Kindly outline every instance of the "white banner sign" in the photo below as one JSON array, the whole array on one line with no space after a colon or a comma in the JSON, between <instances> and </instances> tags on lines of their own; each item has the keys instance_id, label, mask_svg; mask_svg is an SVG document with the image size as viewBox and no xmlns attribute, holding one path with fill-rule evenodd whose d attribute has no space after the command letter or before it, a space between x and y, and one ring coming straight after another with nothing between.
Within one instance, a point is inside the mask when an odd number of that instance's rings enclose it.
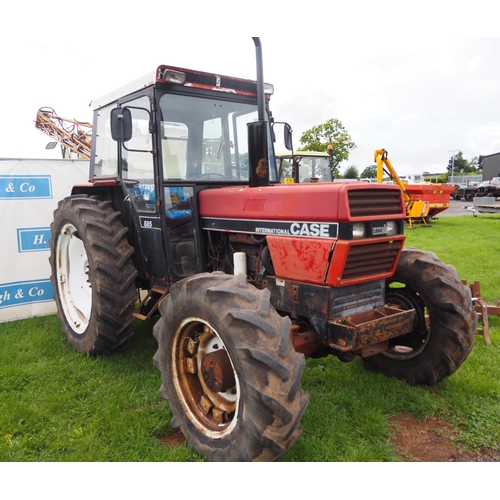
<instances>
[{"instance_id":1,"label":"white banner sign","mask_svg":"<svg viewBox=\"0 0 500 500\"><path fill-rule=\"evenodd\" d=\"M59 201L70 194L74 184L86 182L88 178L89 162L84 160L28 159L0 159L0 211L2 218L0 223L2 239L0 247L0 322L4 322L56 313L56 308L53 298L53 288L50 280L49 251L50 227L53 217L53 213Z\"/></svg>"}]
</instances>

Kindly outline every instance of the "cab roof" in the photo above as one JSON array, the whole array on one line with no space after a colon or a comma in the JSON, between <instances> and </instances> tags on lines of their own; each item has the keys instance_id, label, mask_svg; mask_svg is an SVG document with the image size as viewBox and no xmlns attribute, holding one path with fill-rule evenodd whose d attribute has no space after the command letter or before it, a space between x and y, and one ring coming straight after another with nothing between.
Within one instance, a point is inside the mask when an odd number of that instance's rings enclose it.
<instances>
[{"instance_id":1,"label":"cab roof","mask_svg":"<svg viewBox=\"0 0 500 500\"><path fill-rule=\"evenodd\" d=\"M209 73L172 66L161 65L153 72L148 74L93 101L93 110L114 102L123 97L156 84L181 85L185 87L192 87L244 95L257 96L257 86L256 82L252 80L244 79ZM265 92L267 99L274 92L273 86L269 84L265 84Z\"/></svg>"}]
</instances>

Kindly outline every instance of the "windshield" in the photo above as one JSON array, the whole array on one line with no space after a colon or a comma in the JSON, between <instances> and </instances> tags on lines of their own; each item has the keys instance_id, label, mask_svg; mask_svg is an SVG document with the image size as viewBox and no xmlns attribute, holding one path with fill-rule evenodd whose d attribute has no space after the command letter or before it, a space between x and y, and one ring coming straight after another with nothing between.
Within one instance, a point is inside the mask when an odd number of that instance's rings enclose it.
<instances>
[{"instance_id":1,"label":"windshield","mask_svg":"<svg viewBox=\"0 0 500 500\"><path fill-rule=\"evenodd\" d=\"M160 97L161 140L164 180L203 180L230 182L248 182L248 143L247 124L257 120L257 105L210 98L166 94ZM270 181L276 181L276 170L272 148L272 143L269 136Z\"/></svg>"}]
</instances>

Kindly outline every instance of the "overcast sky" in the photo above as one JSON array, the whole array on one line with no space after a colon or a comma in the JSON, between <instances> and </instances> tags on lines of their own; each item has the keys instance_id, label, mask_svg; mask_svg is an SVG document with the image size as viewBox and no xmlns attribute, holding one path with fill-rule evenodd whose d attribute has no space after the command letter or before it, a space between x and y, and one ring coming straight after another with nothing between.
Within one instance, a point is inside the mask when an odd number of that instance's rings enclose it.
<instances>
[{"instance_id":1,"label":"overcast sky","mask_svg":"<svg viewBox=\"0 0 500 500\"><path fill-rule=\"evenodd\" d=\"M41 2L10 7L11 18L2 17L0 87L3 98L0 123L0 158L60 158L60 149L44 150L49 138L33 127L36 113L41 106L52 107L61 116L82 121L92 121L91 101L166 64L255 79L255 50L250 34L260 34L263 47L265 81L275 85L271 107L276 120L290 122L294 132L294 147L300 147L299 138L304 131L333 117L340 120L358 146L340 169L354 164L360 172L373 162L374 149L385 148L398 173L444 172L451 152L461 150L466 159L500 152L500 38L456 38L460 35L495 34L496 13L491 2L475 1L462 9L459 2L423 1L415 5L402 2L307 2L294 4L262 2L242 3L222 1L173 7L165 2L88 2L83 5L57 1L48 4Z\"/></svg>"}]
</instances>

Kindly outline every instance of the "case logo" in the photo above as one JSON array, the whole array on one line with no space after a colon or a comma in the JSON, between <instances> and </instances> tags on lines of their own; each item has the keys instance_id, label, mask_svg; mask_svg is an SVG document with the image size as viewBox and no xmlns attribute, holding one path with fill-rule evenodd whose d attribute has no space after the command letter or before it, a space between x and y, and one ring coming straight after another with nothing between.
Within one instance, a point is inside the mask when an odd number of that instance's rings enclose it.
<instances>
[{"instance_id":1,"label":"case logo","mask_svg":"<svg viewBox=\"0 0 500 500\"><path fill-rule=\"evenodd\" d=\"M276 221L252 220L236 219L202 218L202 225L203 229L219 231L227 231L258 234L259 235L271 235L284 236L305 237L334 238L338 238L338 223L306 222L294 222Z\"/></svg>"}]
</instances>

